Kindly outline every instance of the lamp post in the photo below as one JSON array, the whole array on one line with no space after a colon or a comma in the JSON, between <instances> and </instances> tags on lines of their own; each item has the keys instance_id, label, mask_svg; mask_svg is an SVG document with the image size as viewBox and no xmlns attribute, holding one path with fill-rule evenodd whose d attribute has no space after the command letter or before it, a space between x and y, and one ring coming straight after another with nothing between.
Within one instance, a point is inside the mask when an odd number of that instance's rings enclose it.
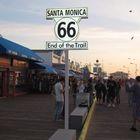
<instances>
[{"instance_id":1,"label":"lamp post","mask_svg":"<svg viewBox=\"0 0 140 140\"><path fill-rule=\"evenodd\" d=\"M100 64L98 59L97 59L95 64L94 65L96 66L97 70L97 74L99 77L99 66L102 64Z\"/></svg>"},{"instance_id":2,"label":"lamp post","mask_svg":"<svg viewBox=\"0 0 140 140\"><path fill-rule=\"evenodd\" d=\"M137 70L138 72L137 65L136 63L131 63L133 62L129 63L135 66L135 78L137 75Z\"/></svg>"},{"instance_id":3,"label":"lamp post","mask_svg":"<svg viewBox=\"0 0 140 140\"><path fill-rule=\"evenodd\" d=\"M136 60L132 58L128 58L129 62L129 67L130 65L130 64L135 66L135 71L134 74L136 78L137 75L137 65L135 61Z\"/></svg>"}]
</instances>

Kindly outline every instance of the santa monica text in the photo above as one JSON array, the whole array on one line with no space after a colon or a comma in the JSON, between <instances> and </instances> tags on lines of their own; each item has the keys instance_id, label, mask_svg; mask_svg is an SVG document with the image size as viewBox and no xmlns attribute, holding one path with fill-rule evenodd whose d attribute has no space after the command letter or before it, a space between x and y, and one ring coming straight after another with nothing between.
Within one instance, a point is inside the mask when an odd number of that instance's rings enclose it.
<instances>
[{"instance_id":1,"label":"santa monica text","mask_svg":"<svg viewBox=\"0 0 140 140\"><path fill-rule=\"evenodd\" d=\"M87 8L69 8L67 9L47 9L46 12L46 16L48 19L53 18L57 18L68 17L72 17L70 16L75 17L80 17L87 18L88 12Z\"/></svg>"}]
</instances>

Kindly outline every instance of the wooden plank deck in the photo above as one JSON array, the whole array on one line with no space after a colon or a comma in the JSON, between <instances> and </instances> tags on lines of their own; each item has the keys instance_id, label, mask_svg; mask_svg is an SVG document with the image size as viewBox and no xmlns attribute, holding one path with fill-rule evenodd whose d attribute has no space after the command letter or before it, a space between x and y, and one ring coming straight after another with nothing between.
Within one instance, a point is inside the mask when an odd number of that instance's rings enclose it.
<instances>
[{"instance_id":1,"label":"wooden plank deck","mask_svg":"<svg viewBox=\"0 0 140 140\"><path fill-rule=\"evenodd\" d=\"M64 129L64 122L57 122L53 121L53 116L55 100L53 95L39 94L28 94L30 95L26 95L15 97L1 98L0 101L0 140L47 140L56 130L60 128ZM137 132L133 132L128 129L131 127L131 119L132 121L131 113L131 109L128 107L126 93L125 95L124 90L122 90L121 97L121 104L117 106L114 108L107 108L106 106L100 105L96 105L95 109L95 113L91 121L86 140L139 140L140 138L140 124L138 124L138 127L139 131ZM73 99L70 95L70 112L72 112L74 105ZM80 133L80 131L77 131L77 140Z\"/></svg>"},{"instance_id":2,"label":"wooden plank deck","mask_svg":"<svg viewBox=\"0 0 140 140\"><path fill-rule=\"evenodd\" d=\"M95 109L95 113L91 121L89 129L86 140L140 140L140 123L136 125L138 126L139 131L135 132L130 131L130 128L132 124L132 114L131 109L128 105L127 101L127 97L125 93L124 89L122 89L121 94L121 104L116 106L115 108L109 108L103 105L96 105Z\"/></svg>"},{"instance_id":3,"label":"wooden plank deck","mask_svg":"<svg viewBox=\"0 0 140 140\"><path fill-rule=\"evenodd\" d=\"M54 109L55 99L53 95L39 94L28 94L30 95L26 95L17 97L12 97L4 98L0 99L0 140L47 140L56 130L60 128L64 129L64 121L60 122L57 122L53 121L53 115ZM70 103L70 110L71 112L74 106L72 100Z\"/></svg>"}]
</instances>

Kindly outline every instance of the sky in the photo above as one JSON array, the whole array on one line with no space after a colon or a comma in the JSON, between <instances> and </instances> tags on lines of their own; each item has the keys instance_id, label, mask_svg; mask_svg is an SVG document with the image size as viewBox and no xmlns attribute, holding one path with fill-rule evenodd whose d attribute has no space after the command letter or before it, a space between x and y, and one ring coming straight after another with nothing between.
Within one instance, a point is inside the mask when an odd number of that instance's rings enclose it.
<instances>
[{"instance_id":1,"label":"sky","mask_svg":"<svg viewBox=\"0 0 140 140\"><path fill-rule=\"evenodd\" d=\"M25 46L31 49L45 49L46 41L56 41L57 39L55 35L54 30L55 23L51 20L46 20L46 9L51 8L60 8L83 7L88 7L88 19L82 19L79 24L79 35L77 41L88 41L88 50L69 50L69 56L72 60L80 62L83 66L84 65L90 62L93 67L96 62L97 58L101 64L104 70L109 73L116 71L122 71L126 72L130 71L131 76L135 76L136 66L138 70L136 74L140 74L140 58L139 54L140 50L140 0L49 0L0 0L0 33L3 37ZM132 12L129 11L132 10Z\"/></svg>"}]
</instances>

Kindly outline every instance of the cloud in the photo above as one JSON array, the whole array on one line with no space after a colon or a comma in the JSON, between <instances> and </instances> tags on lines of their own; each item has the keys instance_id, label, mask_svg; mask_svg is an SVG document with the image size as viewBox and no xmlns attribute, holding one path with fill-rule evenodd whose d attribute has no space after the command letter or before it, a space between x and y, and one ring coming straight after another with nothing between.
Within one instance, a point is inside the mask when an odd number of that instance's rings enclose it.
<instances>
[{"instance_id":1,"label":"cloud","mask_svg":"<svg viewBox=\"0 0 140 140\"><path fill-rule=\"evenodd\" d=\"M1 31L2 36L10 40L12 40L18 43L20 43L30 48L46 49L45 48L45 42L48 40L54 40L54 38L53 27L48 25L42 25L26 24L9 23L0 23Z\"/></svg>"}]
</instances>

